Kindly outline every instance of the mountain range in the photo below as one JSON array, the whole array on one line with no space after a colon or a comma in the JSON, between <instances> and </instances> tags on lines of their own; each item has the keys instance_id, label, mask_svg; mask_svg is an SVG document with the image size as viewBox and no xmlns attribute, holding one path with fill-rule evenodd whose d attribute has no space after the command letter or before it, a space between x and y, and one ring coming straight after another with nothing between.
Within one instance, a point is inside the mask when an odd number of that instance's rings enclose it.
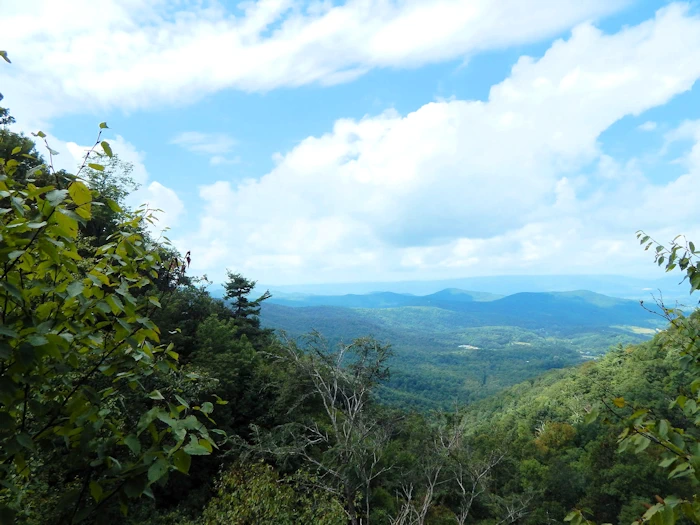
<instances>
[{"instance_id":1,"label":"mountain range","mask_svg":"<svg viewBox=\"0 0 700 525\"><path fill-rule=\"evenodd\" d=\"M324 307L339 307L349 309L390 309L416 307L432 308L457 313L452 322L462 327L491 326L518 326L526 328L539 328L571 330L580 327L623 325L648 326L656 321L637 301L611 297L584 290L565 292L522 292L506 296L449 288L432 294L421 296L388 292L379 292L361 295L351 294L336 296L326 296L302 294L273 295L267 302L266 318L273 312L301 320L306 316L303 312L286 311L268 308L270 304L293 308ZM365 313L364 317L371 317L370 313ZM346 311L345 316L351 317L350 313Z\"/></svg>"},{"instance_id":2,"label":"mountain range","mask_svg":"<svg viewBox=\"0 0 700 525\"><path fill-rule=\"evenodd\" d=\"M676 275L665 274L660 269L658 277L646 278L612 275L510 275L474 277L440 280L311 284L277 285L261 283L259 289L268 289L277 296L293 294L331 296L350 294L369 294L375 292L388 292L424 296L448 289L470 290L472 294L479 292L504 296L522 292L561 292L573 290L588 290L605 295L636 300L650 300L652 294L661 294L670 300L686 300L688 296L687 288L679 285L680 278ZM221 289L213 286L212 293L216 295Z\"/></svg>"},{"instance_id":3,"label":"mountain range","mask_svg":"<svg viewBox=\"0 0 700 525\"><path fill-rule=\"evenodd\" d=\"M319 331L332 345L368 335L391 344L394 350L391 379L381 393L385 402L428 408L444 407L457 400L466 403L480 399L551 369L574 365L601 356L612 346L639 342L649 338L664 323L636 301L612 297L584 290L564 292L522 292L506 296L449 288L423 296L388 292L338 295L278 294L263 303L261 313L262 324L296 338L313 331Z\"/></svg>"}]
</instances>

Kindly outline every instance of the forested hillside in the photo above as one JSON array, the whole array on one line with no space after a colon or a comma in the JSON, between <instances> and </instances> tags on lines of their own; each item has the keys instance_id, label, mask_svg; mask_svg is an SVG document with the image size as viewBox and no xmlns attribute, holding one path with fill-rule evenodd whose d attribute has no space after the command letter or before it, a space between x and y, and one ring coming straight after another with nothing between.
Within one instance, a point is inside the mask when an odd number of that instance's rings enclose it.
<instances>
[{"instance_id":1,"label":"forested hillside","mask_svg":"<svg viewBox=\"0 0 700 525\"><path fill-rule=\"evenodd\" d=\"M645 341L664 323L636 301L621 300L589 292L554 293L524 293L474 304L469 292L447 290L427 296L403 296L396 294L376 294L332 297L314 296L295 300L296 304L323 303L342 304L347 306L283 306L275 303L274 296L262 306L261 320L264 326L283 331L293 338L316 330L335 344L368 334L391 345L395 356L390 360L391 376L381 390L381 399L393 405L423 409L451 407L456 401L463 404L494 394L504 388L549 370L573 365L598 357L614 346ZM401 298L412 305L386 307L388 297ZM277 301L289 305L289 300Z\"/></svg>"},{"instance_id":2,"label":"forested hillside","mask_svg":"<svg viewBox=\"0 0 700 525\"><path fill-rule=\"evenodd\" d=\"M614 325L648 326L635 305L587 294L522 294L488 301L436 299L437 304L393 308L291 307L269 304L269 294L253 294L255 281L229 270L223 300L210 297L205 282L188 274L194 253L180 253L154 230L154 214L146 207L130 211L124 200L133 187L128 166L100 135L108 124L102 123L81 167L73 173L53 169L53 152L42 131L29 138L1 127L0 131L0 524L110 523L203 525L227 524L464 524L629 523L635 521L666 524L700 521L697 482L700 465L700 434L697 429L700 382L700 317L661 309L665 329L648 341L620 348L580 364L582 355L602 354L609 344L635 335ZM686 273L692 292L700 286L700 265L694 244L676 241L667 248L640 234L642 244L655 247L657 264ZM318 329L327 335L283 336L261 323L261 313L268 325ZM0 117L11 124L9 112L3 108Z\"/></svg>"}]
</instances>

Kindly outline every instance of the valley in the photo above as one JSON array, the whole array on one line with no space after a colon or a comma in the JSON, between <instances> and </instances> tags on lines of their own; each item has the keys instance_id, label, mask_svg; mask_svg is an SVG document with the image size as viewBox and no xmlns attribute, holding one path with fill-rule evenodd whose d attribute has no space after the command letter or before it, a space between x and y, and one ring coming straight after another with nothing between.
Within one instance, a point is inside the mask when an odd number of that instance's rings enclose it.
<instances>
[{"instance_id":1,"label":"valley","mask_svg":"<svg viewBox=\"0 0 700 525\"><path fill-rule=\"evenodd\" d=\"M296 339L315 330L326 338L330 346L368 335L391 344L394 354L390 362L391 376L379 392L380 399L390 405L415 408L420 410L446 408L458 404L468 404L547 371L567 367L598 358L612 347L637 343L650 338L663 324L636 301L615 298L587 291L561 292L519 293L507 296L454 289L447 289L424 296L386 292L329 296L320 296L303 294L274 296L263 304L261 314L262 324Z\"/></svg>"}]
</instances>

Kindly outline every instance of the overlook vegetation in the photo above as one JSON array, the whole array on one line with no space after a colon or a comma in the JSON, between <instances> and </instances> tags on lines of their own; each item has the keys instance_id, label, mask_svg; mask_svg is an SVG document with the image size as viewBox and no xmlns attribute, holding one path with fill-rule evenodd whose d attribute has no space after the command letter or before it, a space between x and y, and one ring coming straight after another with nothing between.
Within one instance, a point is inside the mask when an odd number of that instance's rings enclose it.
<instances>
[{"instance_id":1,"label":"overlook vegetation","mask_svg":"<svg viewBox=\"0 0 700 525\"><path fill-rule=\"evenodd\" d=\"M152 210L126 208L124 199L133 188L128 169L100 134L75 174L52 169L54 153L41 131L30 138L9 130L10 112L1 110L0 153L0 524L112 523L197 525L270 523L367 524L460 524L633 523L700 523L697 483L700 470L699 395L700 317L662 308L665 329L646 341L627 327L652 327L635 304L584 294L544 294L473 298L451 290L419 303L296 307L272 304L268 294L254 295L254 281L229 271L223 300L206 292L207 282L187 275L192 253L180 254L155 230ZM655 251L657 265L685 272L692 291L700 287L700 265L694 244L675 241L667 248L640 233L640 242ZM303 334L314 327L326 334ZM623 345L605 353L612 342ZM34 139L45 147L39 154Z\"/></svg>"}]
</instances>

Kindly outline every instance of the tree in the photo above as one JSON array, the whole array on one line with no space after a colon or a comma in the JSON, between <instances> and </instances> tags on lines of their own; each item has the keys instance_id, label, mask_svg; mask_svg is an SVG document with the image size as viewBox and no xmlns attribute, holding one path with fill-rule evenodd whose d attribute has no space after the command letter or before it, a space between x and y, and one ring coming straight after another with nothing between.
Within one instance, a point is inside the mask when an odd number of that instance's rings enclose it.
<instances>
[{"instance_id":1,"label":"tree","mask_svg":"<svg viewBox=\"0 0 700 525\"><path fill-rule=\"evenodd\" d=\"M0 126L5 127L10 125L14 123L15 121L14 117L11 116L8 108L0 107ZM0 103L4 97L0 93Z\"/></svg>"},{"instance_id":2,"label":"tree","mask_svg":"<svg viewBox=\"0 0 700 525\"><path fill-rule=\"evenodd\" d=\"M239 273L234 273L227 270L227 280L224 286L225 292L224 299L230 303L233 318L239 328L239 337L244 335L249 338L262 342L262 335L271 332L260 329L260 317L261 303L271 297L270 291L265 291L262 296L252 300L249 297L255 287L256 282L247 279ZM257 348L260 348L259 344L255 344Z\"/></svg>"},{"instance_id":3,"label":"tree","mask_svg":"<svg viewBox=\"0 0 700 525\"><path fill-rule=\"evenodd\" d=\"M203 513L202 525L244 525L258 523L266 523L282 525L308 524L327 525L344 525L347 521L341 503L330 494L314 487L317 480L309 473L300 471L291 477L282 478L268 465L258 463L250 465L235 465L224 473L218 484L217 496L209 503Z\"/></svg>"},{"instance_id":4,"label":"tree","mask_svg":"<svg viewBox=\"0 0 700 525\"><path fill-rule=\"evenodd\" d=\"M254 300L249 299L249 297L255 287L256 282L247 279L240 274L227 271L227 281L224 286L225 292L224 298L230 302L233 310L233 317L238 321L245 321L255 326L259 326L259 322L260 306L263 301L271 297L271 295L268 290L260 297Z\"/></svg>"},{"instance_id":5,"label":"tree","mask_svg":"<svg viewBox=\"0 0 700 525\"><path fill-rule=\"evenodd\" d=\"M602 399L603 413L610 419L623 423L625 427L618 438L620 453L631 449L636 453L643 453L653 444L663 452L659 466L670 471L668 477L672 479L686 479L689 486L695 487L700 478L700 311L696 310L688 316L681 309L669 308L660 301L661 314L671 325L660 337L662 343L668 352L675 353L679 364L687 373L685 382L669 406L679 413L674 419L661 416L650 407L619 397L609 400ZM691 294L700 288L700 251L696 250L694 243L678 235L667 248L640 230L636 236L647 251L654 246L655 261L658 266L665 266L667 273L677 268L685 273L684 281L688 280ZM655 495L655 503L646 505L647 510L634 522L660 525L672 525L684 517L695 523L700 523L700 495L695 490L691 498ZM574 510L565 519L576 525L594 523L586 519L580 510ZM590 421L598 416L598 411L591 413Z\"/></svg>"},{"instance_id":6,"label":"tree","mask_svg":"<svg viewBox=\"0 0 700 525\"><path fill-rule=\"evenodd\" d=\"M103 170L88 166L85 171L86 184L95 195L95 202L101 204L94 207L91 217L81 228L81 233L92 246L99 246L105 244L106 240L115 230L124 217L124 212L128 210L125 201L127 196L139 187L132 177L133 165L120 159L116 153L102 159ZM121 211L109 206L109 202L117 203ZM147 235L143 231L141 235Z\"/></svg>"},{"instance_id":7,"label":"tree","mask_svg":"<svg viewBox=\"0 0 700 525\"><path fill-rule=\"evenodd\" d=\"M408 470L403 472L401 488L402 503L399 511L392 521L392 525L423 525L429 522L430 511L434 509L434 504L440 490L449 492L454 503L451 512L457 525L464 525L476 500L489 489L494 469L505 457L502 446L475 447L467 435L469 420L458 412L454 414L438 413L428 421L427 435L422 435L412 456Z\"/></svg>"},{"instance_id":8,"label":"tree","mask_svg":"<svg viewBox=\"0 0 700 525\"><path fill-rule=\"evenodd\" d=\"M8 157L0 159L0 417L0 523L11 523L16 515L28 520L27 514L36 511L37 519L73 523L100 515L108 503L118 502L125 513L130 499L149 494L154 483L163 483L170 471L188 472L192 455L209 454L216 445L205 424L213 409L213 403L191 404L184 398L198 391L190 386L197 376L180 374L174 347L160 345L160 331L149 317L161 305L155 277L177 283L184 269L160 258L161 248L141 235L143 221L150 219L147 209L127 214L106 243L98 247L89 268L81 268L77 244L80 226L90 221L100 195L90 189L79 172L71 176L41 164L22 174L22 147L15 146ZM102 125L94 148L87 153L84 165L100 171L98 146L106 158L112 156L108 142L101 140ZM55 506L51 517L27 503L27 494L46 496ZM123 212L115 202L105 202L117 212ZM36 185L50 179L51 185Z\"/></svg>"},{"instance_id":9,"label":"tree","mask_svg":"<svg viewBox=\"0 0 700 525\"><path fill-rule=\"evenodd\" d=\"M8 129L9 125L16 121L10 114L7 108L0 107L0 158L7 159L12 159L17 163L14 167L14 176L15 180L25 180L32 171L43 165L44 161L36 150L35 144L32 139L21 134L15 133ZM34 172L33 175L41 178L41 175ZM3 98L0 93L0 102Z\"/></svg>"},{"instance_id":10,"label":"tree","mask_svg":"<svg viewBox=\"0 0 700 525\"><path fill-rule=\"evenodd\" d=\"M257 434L260 449L279 458L293 456L301 458L318 473L318 482L325 490L334 494L344 503L348 518L353 525L369 524L371 495L372 488L380 476L392 468L383 460L391 433L391 421L381 418L372 403L372 390L388 377L387 361L391 355L390 347L370 338L360 338L349 344L340 344L336 351L329 351L326 342L317 334L311 334L304 348L291 341L284 345L282 359L293 366L297 373L309 381L310 391L305 395L319 398L322 405L322 416L300 423L292 423L279 427L270 435ZM359 499L364 499L364 510L358 505Z\"/></svg>"}]
</instances>

